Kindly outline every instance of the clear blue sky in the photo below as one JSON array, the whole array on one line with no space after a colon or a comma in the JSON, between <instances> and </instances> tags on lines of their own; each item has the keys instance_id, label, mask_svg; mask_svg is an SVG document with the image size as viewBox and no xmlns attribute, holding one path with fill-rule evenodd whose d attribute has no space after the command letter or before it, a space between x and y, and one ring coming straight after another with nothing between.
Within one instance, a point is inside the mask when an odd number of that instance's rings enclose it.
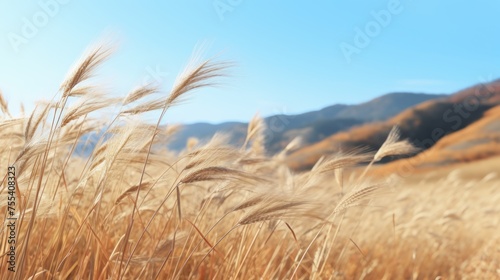
<instances>
[{"instance_id":1,"label":"clear blue sky","mask_svg":"<svg viewBox=\"0 0 500 280\"><path fill-rule=\"evenodd\" d=\"M167 116L169 121L188 123L198 121L219 122L229 120L247 121L257 112L266 115L277 113L297 113L321 108L334 103L359 103L389 92L402 91L437 93L448 93L476 83L500 77L500 40L499 1L437 1L433 0L399 1L248 1L244 0L194 1L91 1L64 0L17 1L0 0L0 86L15 113L21 101L30 110L35 100L51 98L73 64L90 44L110 33L119 41L119 50L99 73L98 81L116 94L123 94L157 71L166 89L185 64L196 45L208 41L207 57L222 52L222 58L237 63L224 87L199 92L185 104L175 109ZM34 33L27 26L32 23L37 29ZM44 3L53 3L44 9Z\"/></svg>"}]
</instances>

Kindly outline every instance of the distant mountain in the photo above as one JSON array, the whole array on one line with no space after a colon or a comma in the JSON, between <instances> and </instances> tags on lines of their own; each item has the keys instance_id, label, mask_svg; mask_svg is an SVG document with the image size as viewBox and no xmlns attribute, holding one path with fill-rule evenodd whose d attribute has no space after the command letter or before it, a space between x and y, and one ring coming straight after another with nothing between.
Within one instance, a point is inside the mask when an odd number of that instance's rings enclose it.
<instances>
[{"instance_id":1,"label":"distant mountain","mask_svg":"<svg viewBox=\"0 0 500 280\"><path fill-rule=\"evenodd\" d=\"M310 168L321 156L330 154L340 149L347 150L362 146L368 147L374 150L378 149L385 140L389 132L394 125L398 125L401 129L403 138L409 138L411 142L425 150L431 148L444 137L455 133L482 119L487 111L500 104L500 80L489 83L473 86L446 97L427 101L417 105L412 106L393 117L387 120L359 126L335 134L321 141L300 149L289 156L287 160L289 165L292 169L299 170ZM455 139L461 138L465 139L463 135Z\"/></svg>"},{"instance_id":2,"label":"distant mountain","mask_svg":"<svg viewBox=\"0 0 500 280\"><path fill-rule=\"evenodd\" d=\"M410 107L429 100L443 98L447 95L441 95L413 93L390 93L358 105L348 105L338 104L326 107L320 110L294 115L274 115L264 119L267 126L266 137L266 148L270 154L278 152L297 136L301 136L304 144L311 144L322 140L334 134L365 123L385 120L392 117ZM192 136L201 140L210 139L217 131L229 135L231 144L238 146L243 144L246 134L247 123L228 122L219 124L199 123L184 125L180 131L168 145L171 150L182 150L186 145L187 140Z\"/></svg>"},{"instance_id":3,"label":"distant mountain","mask_svg":"<svg viewBox=\"0 0 500 280\"><path fill-rule=\"evenodd\" d=\"M339 118L353 118L365 121L378 121L385 120L399 113L408 108L429 100L446 97L446 95L436 95L409 93L390 93L374 99L368 102L348 107L344 109L336 115Z\"/></svg>"}]
</instances>

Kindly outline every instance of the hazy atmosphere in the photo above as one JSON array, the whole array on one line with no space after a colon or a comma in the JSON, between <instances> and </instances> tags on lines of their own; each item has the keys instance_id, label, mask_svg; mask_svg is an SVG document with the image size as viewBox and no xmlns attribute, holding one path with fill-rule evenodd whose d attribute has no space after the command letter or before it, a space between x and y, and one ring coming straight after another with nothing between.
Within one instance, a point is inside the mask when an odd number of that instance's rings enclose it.
<instances>
[{"instance_id":1,"label":"hazy atmosphere","mask_svg":"<svg viewBox=\"0 0 500 280\"><path fill-rule=\"evenodd\" d=\"M0 222L0 279L415 279L500 279L500 75L498 1L465 2L449 1L260 1L228 0L192 1L86 1L68 0L0 1Z\"/></svg>"}]
</instances>

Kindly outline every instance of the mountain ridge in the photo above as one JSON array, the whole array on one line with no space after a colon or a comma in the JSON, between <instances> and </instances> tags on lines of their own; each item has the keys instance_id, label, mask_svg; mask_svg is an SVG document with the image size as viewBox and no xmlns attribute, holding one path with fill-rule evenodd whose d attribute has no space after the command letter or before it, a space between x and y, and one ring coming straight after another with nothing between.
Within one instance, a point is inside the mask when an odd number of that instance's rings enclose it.
<instances>
[{"instance_id":1,"label":"mountain ridge","mask_svg":"<svg viewBox=\"0 0 500 280\"><path fill-rule=\"evenodd\" d=\"M435 94L400 92L392 92L359 104L348 105L344 104L334 104L317 110L296 114L289 115L281 114L270 116L263 118L267 126L266 137L266 147L270 154L275 153L282 149L297 136L301 136L307 141L303 144L311 144L321 140L333 134L361 124L384 120L414 105L430 100L444 98L446 94ZM247 122L224 122L215 124L211 123L198 122L193 124L182 125L179 131L168 144L169 149L179 151L185 148L188 139L192 137L202 140L208 140L217 132L228 134L230 144L237 146L243 144L246 133Z\"/></svg>"}]
</instances>

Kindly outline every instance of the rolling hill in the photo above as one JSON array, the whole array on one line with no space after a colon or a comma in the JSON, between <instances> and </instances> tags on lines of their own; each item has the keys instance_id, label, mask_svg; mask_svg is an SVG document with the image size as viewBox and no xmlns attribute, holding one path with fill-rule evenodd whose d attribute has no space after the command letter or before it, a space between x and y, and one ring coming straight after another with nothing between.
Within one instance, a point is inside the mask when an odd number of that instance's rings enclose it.
<instances>
[{"instance_id":1,"label":"rolling hill","mask_svg":"<svg viewBox=\"0 0 500 280\"><path fill-rule=\"evenodd\" d=\"M401 128L403 138L409 138L413 144L425 150L432 147L444 137L460 131L490 115L495 115L495 111L488 111L500 103L500 79L491 83L476 85L465 89L444 98L430 100L409 108L387 120L374 123L357 126L345 131L337 133L319 142L300 149L289 156L287 160L290 167L295 170L303 170L309 168L323 155L327 155L340 150L349 150L357 147L365 146L375 150L381 146L390 130L395 124ZM442 145L438 144L436 149Z\"/></svg>"}]
</instances>

